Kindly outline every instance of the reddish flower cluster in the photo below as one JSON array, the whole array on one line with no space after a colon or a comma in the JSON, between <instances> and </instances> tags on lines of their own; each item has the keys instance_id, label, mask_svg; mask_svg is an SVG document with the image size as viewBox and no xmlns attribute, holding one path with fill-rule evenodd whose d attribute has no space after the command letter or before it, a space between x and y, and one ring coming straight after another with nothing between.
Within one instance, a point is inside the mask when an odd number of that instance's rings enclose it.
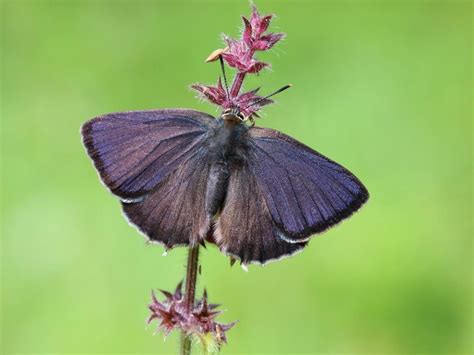
<instances>
[{"instance_id":1,"label":"reddish flower cluster","mask_svg":"<svg viewBox=\"0 0 474 355\"><path fill-rule=\"evenodd\" d=\"M151 313L147 321L148 324L155 320L161 321L157 330L163 330L167 336L173 329L183 330L190 335L195 335L201 337L211 333L218 345L226 343L226 337L225 332L234 326L235 322L228 324L221 324L215 321L215 318L223 312L214 310L220 305L214 304L208 304L206 291L204 291L203 297L197 303L189 313L186 309L184 298L182 291L182 282L178 284L174 293L161 290L166 299L162 302L159 302L152 290L152 302L148 307Z\"/></svg>"},{"instance_id":2,"label":"reddish flower cluster","mask_svg":"<svg viewBox=\"0 0 474 355\"><path fill-rule=\"evenodd\" d=\"M271 64L259 60L255 58L256 51L265 51L271 49L285 35L281 33L266 33L273 15L260 15L255 6L253 6L250 21L246 17L242 17L244 26L240 39L233 39L228 37L224 37L227 47L224 49L215 51L208 59L208 61L215 61L221 56L224 61L231 67L236 69L237 71L229 92L223 87L220 77L216 86L208 86L200 84L191 85L196 90L201 94L200 96L219 106L224 110L229 109L237 109L245 117L251 117L265 105L272 103L273 101L269 99L264 99L257 94L258 89L241 94L239 93L246 75L259 73L263 69Z\"/></svg>"}]
</instances>

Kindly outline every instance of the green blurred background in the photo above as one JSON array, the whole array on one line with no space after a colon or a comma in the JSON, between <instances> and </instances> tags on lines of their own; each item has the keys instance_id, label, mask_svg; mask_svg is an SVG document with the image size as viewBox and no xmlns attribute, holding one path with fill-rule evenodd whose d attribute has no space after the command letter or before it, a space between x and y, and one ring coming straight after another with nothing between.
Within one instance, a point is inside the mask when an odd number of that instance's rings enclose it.
<instances>
[{"instance_id":1,"label":"green blurred background","mask_svg":"<svg viewBox=\"0 0 474 355\"><path fill-rule=\"evenodd\" d=\"M212 301L222 303L227 311L220 319L241 321L230 333L223 354L352 353L467 353L472 351L472 85L472 2L454 1L256 1L262 12L275 12L278 16L271 29L286 32L289 37L263 58L272 62L274 68L247 82L247 89L260 84L267 93L289 82L295 87L277 98L279 104L268 107L258 125L280 129L348 167L364 181L372 195L368 204L354 217L322 236L314 238L304 253L266 267L251 266L248 274L237 266L230 268L228 260L213 247L201 253L203 274L199 281L199 293L206 285ZM2 3L1 29L2 149L2 277L1 352L6 353L175 353L179 336L152 336L154 326L144 329L151 288L173 289L184 274L186 250L178 248L163 258L161 246L149 246L121 216L119 202L103 188L80 142L79 127L85 120L106 112L171 107L186 107L215 113L214 107L197 101L187 86L193 82L214 83L219 71L217 64L203 64L208 53L221 46L220 32L237 36L241 14L249 13L248 1L43 1L9 0Z\"/></svg>"}]
</instances>

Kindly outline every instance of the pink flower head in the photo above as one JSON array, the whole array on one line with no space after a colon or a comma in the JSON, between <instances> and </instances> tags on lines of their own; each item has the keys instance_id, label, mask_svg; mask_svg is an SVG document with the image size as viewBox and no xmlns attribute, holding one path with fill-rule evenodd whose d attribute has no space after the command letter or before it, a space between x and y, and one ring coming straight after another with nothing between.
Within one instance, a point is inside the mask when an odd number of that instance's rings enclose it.
<instances>
[{"instance_id":1,"label":"pink flower head","mask_svg":"<svg viewBox=\"0 0 474 355\"><path fill-rule=\"evenodd\" d=\"M222 56L229 66L235 68L242 73L256 73L260 72L264 68L270 64L264 62L258 61L253 58L252 50L249 50L249 46L245 42L229 38L225 38L228 46L228 50L222 54Z\"/></svg>"},{"instance_id":2,"label":"pink flower head","mask_svg":"<svg viewBox=\"0 0 474 355\"><path fill-rule=\"evenodd\" d=\"M215 104L224 108L224 109L229 108L230 99L227 94L222 84L221 78L219 76L218 82L216 86L208 86L200 84L195 84L191 85L191 89L192 88L200 93L202 97Z\"/></svg>"},{"instance_id":3,"label":"pink flower head","mask_svg":"<svg viewBox=\"0 0 474 355\"><path fill-rule=\"evenodd\" d=\"M215 318L223 312L214 310L220 305L214 304L209 304L207 298L207 293L205 290L201 300L198 301L190 312L187 311L184 304L184 297L182 293L182 283L179 283L174 293L164 291L160 291L165 295L165 300L160 302L152 291L152 302L148 307L151 313L147 321L148 324L155 320L159 321L158 330L162 330L167 336L173 329L182 330L191 335L203 336L207 334L211 334L219 346L227 341L225 333L236 324L234 322L227 324L222 324L215 321Z\"/></svg>"},{"instance_id":4,"label":"pink flower head","mask_svg":"<svg viewBox=\"0 0 474 355\"><path fill-rule=\"evenodd\" d=\"M269 15L261 16L255 6L253 6L250 21L245 17L242 17L244 24L244 30L242 35L242 39L248 47L254 50L264 51L270 49L277 42L285 36L281 33L270 33L264 36L264 33L268 28L273 15Z\"/></svg>"},{"instance_id":5,"label":"pink flower head","mask_svg":"<svg viewBox=\"0 0 474 355\"><path fill-rule=\"evenodd\" d=\"M228 90L223 86L220 77L216 86L210 86L199 84L195 84L190 87L199 92L201 98L205 99L218 106L223 110L231 109L235 109L242 114L245 118L257 116L256 112L260 110L263 106L273 103L270 99L257 95L258 89L253 90L240 94L241 88L246 75L251 74L257 74L265 68L270 66L270 64L259 60L254 56L257 51L265 51L271 49L285 35L281 33L266 33L273 15L260 15L256 7L252 5L252 13L249 19L242 17L244 26L240 39L235 39L224 36L224 40L227 46L225 49L217 50L210 55L207 61L214 61L220 58L230 67L237 70L231 86Z\"/></svg>"},{"instance_id":6,"label":"pink flower head","mask_svg":"<svg viewBox=\"0 0 474 355\"><path fill-rule=\"evenodd\" d=\"M249 117L264 106L273 103L273 100L257 95L259 88L243 93L237 96L228 96L223 86L220 77L216 86L209 86L198 84L191 85L191 87L200 93L202 97L226 110L238 107L241 114L245 117Z\"/></svg>"}]
</instances>

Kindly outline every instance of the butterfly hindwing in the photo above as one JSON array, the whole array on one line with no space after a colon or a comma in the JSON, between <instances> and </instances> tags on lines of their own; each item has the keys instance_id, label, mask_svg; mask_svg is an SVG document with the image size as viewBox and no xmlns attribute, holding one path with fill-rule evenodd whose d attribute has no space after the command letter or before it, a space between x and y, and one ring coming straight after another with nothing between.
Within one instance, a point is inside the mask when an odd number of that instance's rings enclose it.
<instances>
[{"instance_id":1,"label":"butterfly hindwing","mask_svg":"<svg viewBox=\"0 0 474 355\"><path fill-rule=\"evenodd\" d=\"M290 137L274 130L255 127L248 131L250 151L248 163L263 194L267 206L274 221L288 238L288 242L299 242L307 240L310 235L321 232L348 217L365 203L368 198L368 191L359 180L345 168Z\"/></svg>"},{"instance_id":2,"label":"butterfly hindwing","mask_svg":"<svg viewBox=\"0 0 474 355\"><path fill-rule=\"evenodd\" d=\"M216 222L214 230L214 240L223 252L239 259L244 263L256 262L261 264L290 255L304 248L307 243L286 243L284 234L274 222L266 204L263 194L249 165L245 163L231 167L226 199L224 206Z\"/></svg>"},{"instance_id":3,"label":"butterfly hindwing","mask_svg":"<svg viewBox=\"0 0 474 355\"><path fill-rule=\"evenodd\" d=\"M167 249L179 245L187 245L191 242L196 243L203 239L209 227L212 216L206 209L206 190L210 167L205 150L201 150L191 159L182 164L141 201L129 203L122 202L123 210L129 221L152 240L164 244Z\"/></svg>"}]
</instances>

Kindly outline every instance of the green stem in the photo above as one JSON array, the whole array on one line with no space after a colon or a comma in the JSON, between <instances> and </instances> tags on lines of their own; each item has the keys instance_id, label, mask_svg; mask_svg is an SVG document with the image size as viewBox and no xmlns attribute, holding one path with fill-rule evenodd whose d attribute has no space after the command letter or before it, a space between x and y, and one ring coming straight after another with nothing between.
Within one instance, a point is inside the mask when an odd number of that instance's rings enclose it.
<instances>
[{"instance_id":1,"label":"green stem","mask_svg":"<svg viewBox=\"0 0 474 355\"><path fill-rule=\"evenodd\" d=\"M196 246L190 246L188 253L187 270L186 277L185 294L184 296L185 306L187 313L191 312L194 306L196 284L198 269L199 245L198 243ZM190 336L183 331L181 334L181 348L180 355L191 355L191 340Z\"/></svg>"}]
</instances>

